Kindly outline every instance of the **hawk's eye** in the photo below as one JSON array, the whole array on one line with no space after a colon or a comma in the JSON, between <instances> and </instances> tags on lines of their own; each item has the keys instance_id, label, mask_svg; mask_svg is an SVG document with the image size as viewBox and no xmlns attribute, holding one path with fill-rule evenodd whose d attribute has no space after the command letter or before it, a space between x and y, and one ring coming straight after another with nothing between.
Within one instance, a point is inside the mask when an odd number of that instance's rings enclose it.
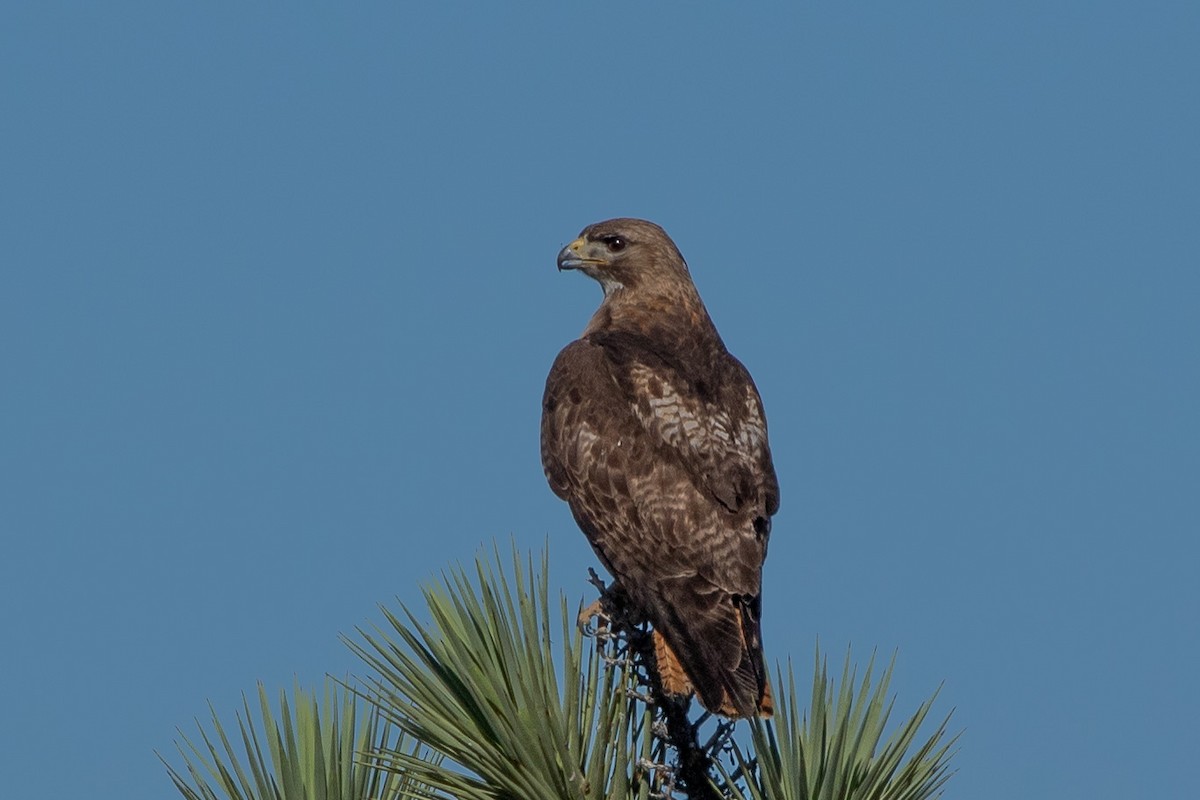
<instances>
[{"instance_id":1,"label":"hawk's eye","mask_svg":"<svg viewBox=\"0 0 1200 800\"><path fill-rule=\"evenodd\" d=\"M622 250L626 247L626 240L622 237L615 235L607 235L602 237L602 241L610 252L618 252Z\"/></svg>"}]
</instances>

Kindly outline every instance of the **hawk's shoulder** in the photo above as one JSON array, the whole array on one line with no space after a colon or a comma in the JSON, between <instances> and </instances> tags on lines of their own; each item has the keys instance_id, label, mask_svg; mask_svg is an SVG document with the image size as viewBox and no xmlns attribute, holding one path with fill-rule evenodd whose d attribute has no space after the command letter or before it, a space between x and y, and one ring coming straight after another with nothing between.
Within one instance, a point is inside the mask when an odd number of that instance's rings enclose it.
<instances>
[{"instance_id":1,"label":"hawk's shoulder","mask_svg":"<svg viewBox=\"0 0 1200 800\"><path fill-rule=\"evenodd\" d=\"M594 464L593 452L600 440L614 435L613 428L619 417L627 413L619 396L618 386L612 375L612 366L602 348L584 338L567 345L556 357L546 381L542 404L541 451L544 470L552 490L563 499L567 499L572 475L580 476L590 462Z\"/></svg>"}]
</instances>

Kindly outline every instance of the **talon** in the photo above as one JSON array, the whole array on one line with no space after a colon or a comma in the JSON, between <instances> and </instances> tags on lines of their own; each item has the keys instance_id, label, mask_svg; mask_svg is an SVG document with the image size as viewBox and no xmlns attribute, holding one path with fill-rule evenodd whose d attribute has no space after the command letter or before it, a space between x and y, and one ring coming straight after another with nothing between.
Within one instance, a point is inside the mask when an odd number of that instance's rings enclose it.
<instances>
[{"instance_id":1,"label":"talon","mask_svg":"<svg viewBox=\"0 0 1200 800\"><path fill-rule=\"evenodd\" d=\"M600 635L599 632L608 630L610 619L604 609L602 599L598 599L581 611L577 618L577 626L587 635ZM592 626L592 619L598 620L598 625Z\"/></svg>"}]
</instances>

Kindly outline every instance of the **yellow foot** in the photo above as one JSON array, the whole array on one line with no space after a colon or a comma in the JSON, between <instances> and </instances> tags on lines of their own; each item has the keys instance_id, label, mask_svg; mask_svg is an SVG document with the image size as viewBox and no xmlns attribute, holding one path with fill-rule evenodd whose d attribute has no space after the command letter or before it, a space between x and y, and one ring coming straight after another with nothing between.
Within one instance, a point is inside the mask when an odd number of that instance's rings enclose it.
<instances>
[{"instance_id":1,"label":"yellow foot","mask_svg":"<svg viewBox=\"0 0 1200 800\"><path fill-rule=\"evenodd\" d=\"M609 618L604 609L602 599L598 599L578 613L577 626L586 634L593 634L599 631L608 630ZM592 624L593 619L597 621L596 626Z\"/></svg>"}]
</instances>

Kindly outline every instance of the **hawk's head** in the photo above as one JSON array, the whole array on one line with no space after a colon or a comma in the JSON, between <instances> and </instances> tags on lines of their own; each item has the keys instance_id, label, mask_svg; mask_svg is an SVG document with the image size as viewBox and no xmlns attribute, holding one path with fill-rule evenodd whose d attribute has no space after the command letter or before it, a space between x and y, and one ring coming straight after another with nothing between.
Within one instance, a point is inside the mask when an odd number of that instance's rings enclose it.
<instances>
[{"instance_id":1,"label":"hawk's head","mask_svg":"<svg viewBox=\"0 0 1200 800\"><path fill-rule=\"evenodd\" d=\"M578 269L599 282L606 296L618 289L636 290L640 288L665 287L691 283L686 264L675 244L661 227L649 221L629 218L618 218L593 224L583 229L580 236L560 251L557 262L559 270Z\"/></svg>"}]
</instances>

